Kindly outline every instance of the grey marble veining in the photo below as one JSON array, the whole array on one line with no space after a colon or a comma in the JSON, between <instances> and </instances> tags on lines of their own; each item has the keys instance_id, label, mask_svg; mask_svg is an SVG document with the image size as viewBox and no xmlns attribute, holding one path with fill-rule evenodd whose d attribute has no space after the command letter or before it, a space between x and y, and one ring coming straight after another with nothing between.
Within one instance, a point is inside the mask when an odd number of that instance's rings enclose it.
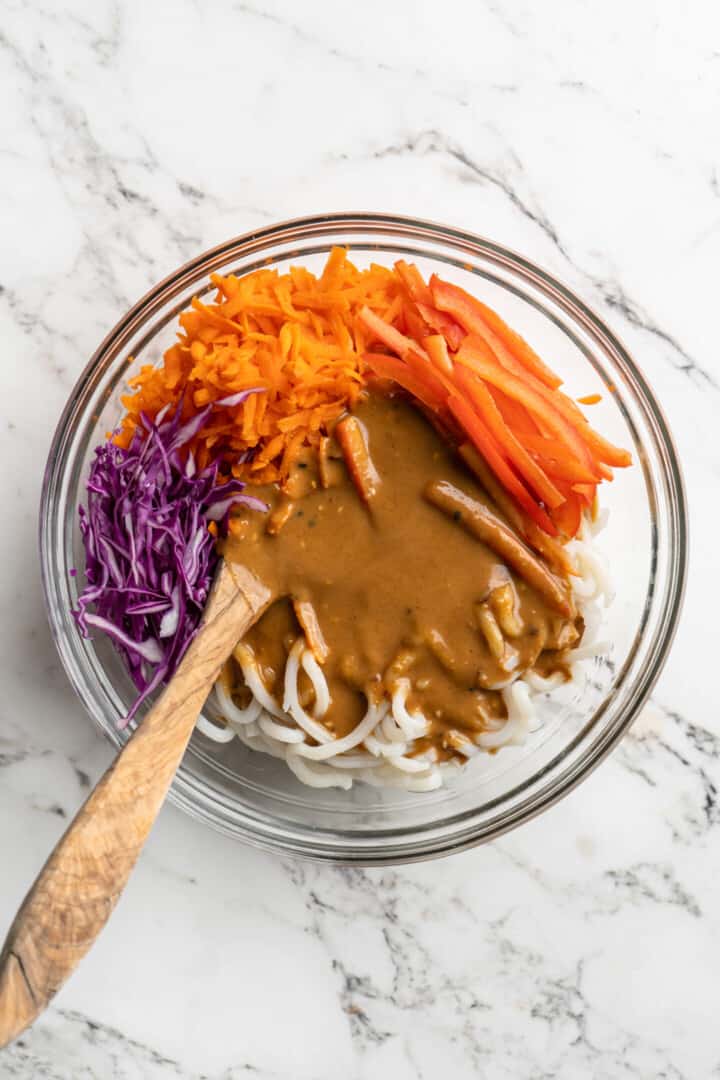
<instances>
[{"instance_id":1,"label":"grey marble veining","mask_svg":"<svg viewBox=\"0 0 720 1080\"><path fill-rule=\"evenodd\" d=\"M5 0L0 19L0 204L3 226L0 248L0 483L7 514L0 541L0 923L6 927L43 858L112 754L81 713L55 656L42 607L34 540L41 474L52 431L69 390L99 341L130 304L181 261L230 236L291 215L352 208L382 210L441 220L490 236L547 267L605 317L636 356L667 412L684 464L693 520L693 553L685 614L672 655L652 701L622 744L582 787L541 818L490 846L438 862L393 870L344 870L280 860L233 844L167 808L107 931L46 1016L0 1059L0 1077L219 1080L366 1080L647 1078L701 1080L720 1075L720 1036L715 1015L720 965L720 724L714 679L718 636L708 616L720 598L717 569L720 367L715 320L720 249L720 163L716 133L720 91L720 16L717 5L597 4L463 3L431 4L238 2L158 4L79 0L60 5Z\"/></svg>"}]
</instances>

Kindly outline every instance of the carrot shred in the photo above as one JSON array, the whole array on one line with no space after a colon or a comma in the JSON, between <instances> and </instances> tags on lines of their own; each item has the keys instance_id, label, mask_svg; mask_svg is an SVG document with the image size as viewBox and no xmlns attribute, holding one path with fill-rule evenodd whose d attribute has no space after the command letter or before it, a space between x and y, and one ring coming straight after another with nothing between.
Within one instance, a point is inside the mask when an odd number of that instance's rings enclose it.
<instances>
[{"instance_id":1,"label":"carrot shred","mask_svg":"<svg viewBox=\"0 0 720 1080\"><path fill-rule=\"evenodd\" d=\"M159 367L143 366L122 399L126 412L115 442L127 447L144 415L153 420L166 406L181 407L183 422L203 411L204 422L188 446L199 470L219 459L225 472L254 483L285 483L306 446L316 450L321 460L321 474L327 474L328 439L341 416L352 412L372 382L403 388L446 439L467 442L488 466L488 481L522 517L524 534L558 566L560 543L549 537L574 535L585 507L594 507L598 482L613 479L612 468L631 465L632 457L593 430L577 403L560 390L561 380L495 311L457 286L433 276L427 283L416 265L399 259L392 268L372 264L362 271L349 262L345 248L335 247L319 276L300 266L282 274L268 265L243 277L212 275L213 300L195 298L180 318L178 341L167 350ZM601 395L590 394L578 399L580 405L595 404ZM351 426L342 434L349 454Z\"/></svg>"},{"instance_id":2,"label":"carrot shred","mask_svg":"<svg viewBox=\"0 0 720 1080\"><path fill-rule=\"evenodd\" d=\"M195 299L181 316L179 341L168 349L159 368L146 365L132 381L123 401L126 410L116 442L128 446L144 412L152 420L164 406L182 404L182 420L189 420L208 405L213 408L209 418L189 445L199 466L220 458L234 475L253 481L276 482L286 475L297 453L306 445L316 448L329 423L360 401L365 384L363 355L372 336L358 318L363 307L380 320L389 313L399 321L408 296L402 281L392 269L375 265L360 271L347 258L346 249L333 248L319 277L300 266L282 274L271 268L262 268L244 277L212 275L216 293L212 302ZM261 389L236 406L221 403L244 389ZM406 346L422 352L422 347L405 338Z\"/></svg>"}]
</instances>

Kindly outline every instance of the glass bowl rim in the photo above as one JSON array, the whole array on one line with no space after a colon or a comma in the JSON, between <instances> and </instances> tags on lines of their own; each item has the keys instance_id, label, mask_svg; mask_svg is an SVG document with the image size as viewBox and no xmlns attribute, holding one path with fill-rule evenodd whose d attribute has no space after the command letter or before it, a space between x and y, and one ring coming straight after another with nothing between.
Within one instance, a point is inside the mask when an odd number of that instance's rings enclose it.
<instances>
[{"instance_id":1,"label":"glass bowl rim","mask_svg":"<svg viewBox=\"0 0 720 1080\"><path fill-rule=\"evenodd\" d=\"M395 841L374 849L363 844L352 851L353 833L340 845L324 837L322 843L298 825L284 833L266 822L258 831L250 814L240 823L218 816L219 804L199 789L203 782L195 778L174 781L167 798L188 813L219 831L263 849L343 865L391 865L428 859L468 848L497 837L553 806L596 768L624 735L655 685L674 639L684 598L688 558L688 515L684 482L675 444L662 409L623 343L596 312L567 287L528 258L504 246L467 231L428 220L371 212L338 212L291 219L237 236L205 251L180 266L145 293L105 336L78 378L66 402L53 435L42 486L39 525L41 571L44 597L54 641L68 678L84 706L109 740L119 747L125 740L105 718L85 683L80 664L68 647L68 637L58 604L53 604L54 572L50 542L54 491L59 479L55 468L73 428L69 424L118 339L126 337L191 282L229 260L293 241L337 234L389 231L400 237L446 243L461 252L464 248L517 274L553 301L597 338L624 376L631 396L649 427L661 464L661 476L667 490L669 566L649 662L637 677L633 694L615 719L568 769L551 778L517 805L486 823L471 822L463 829L435 836L436 826L420 828L420 839L410 843L403 828L395 829ZM470 819L477 809L462 815Z\"/></svg>"}]
</instances>

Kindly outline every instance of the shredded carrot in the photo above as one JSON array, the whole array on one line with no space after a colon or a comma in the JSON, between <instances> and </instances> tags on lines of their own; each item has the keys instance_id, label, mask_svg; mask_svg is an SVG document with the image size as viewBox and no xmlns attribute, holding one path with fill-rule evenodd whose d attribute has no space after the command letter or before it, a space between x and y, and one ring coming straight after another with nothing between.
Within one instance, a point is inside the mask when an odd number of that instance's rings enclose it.
<instances>
[{"instance_id":1,"label":"shredded carrot","mask_svg":"<svg viewBox=\"0 0 720 1080\"><path fill-rule=\"evenodd\" d=\"M498 502L522 512L524 536L557 566L561 540L576 534L584 508L594 507L598 483L613 478L612 468L630 465L632 457L594 431L576 403L560 390L561 379L495 311L457 286L433 276L428 284L416 266L399 259L392 268L375 265L361 271L348 260L345 248L335 247L319 277L303 266L281 273L267 266L243 277L211 275L214 298L195 298L180 318L180 333L158 367L143 366L123 400L127 411L115 440L126 447L144 416L154 419L166 406L181 406L183 421L203 420L189 446L199 470L220 459L224 471L254 484L284 483L307 446L318 451L324 485L327 481L328 435L363 396L369 381L400 386L449 441L471 446ZM346 457L352 425L339 428ZM577 398L581 406L601 401L599 393ZM355 467L361 458L356 446L351 457Z\"/></svg>"},{"instance_id":2,"label":"shredded carrot","mask_svg":"<svg viewBox=\"0 0 720 1080\"><path fill-rule=\"evenodd\" d=\"M329 426L356 403L364 390L366 367L363 357L370 334L359 317L360 310L397 320L398 328L408 296L402 281L394 270L374 264L361 271L348 260L345 248L334 248L320 277L299 266L284 273L265 267L244 277L212 275L211 282L217 292L212 300L194 298L190 309L181 315L178 341L166 351L160 367L144 366L130 384L130 392L122 400L127 411L115 441L127 447L143 413L152 419L167 405L182 403L183 419L189 420L209 404L213 411L190 445L198 465L221 458L234 475L256 482L282 481L304 445L317 446ZM220 403L240 391L260 389L235 406ZM408 339L408 345L424 354L424 349ZM426 325L417 317L425 335Z\"/></svg>"}]
</instances>

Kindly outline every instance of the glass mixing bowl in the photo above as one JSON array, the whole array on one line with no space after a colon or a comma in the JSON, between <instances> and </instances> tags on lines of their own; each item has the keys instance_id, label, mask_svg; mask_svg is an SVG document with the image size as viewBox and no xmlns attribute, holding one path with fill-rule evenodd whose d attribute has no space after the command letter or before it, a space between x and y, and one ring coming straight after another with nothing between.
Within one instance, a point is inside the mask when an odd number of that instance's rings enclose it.
<instances>
[{"instance_id":1,"label":"glass mixing bowl","mask_svg":"<svg viewBox=\"0 0 720 1080\"><path fill-rule=\"evenodd\" d=\"M196 732L169 794L173 803L225 833L266 849L340 863L377 864L416 860L451 852L494 838L556 802L596 766L626 731L656 681L671 643L681 607L687 555L686 505L679 463L666 422L648 384L612 331L579 299L530 261L486 240L442 225L391 216L359 213L326 215L283 223L232 240L192 260L150 291L110 332L77 382L60 420L49 455L41 506L40 535L43 579L50 621L62 662L83 704L104 733L119 747L129 735L116 727L133 699L133 688L118 656L105 638L82 639L72 618L80 579L68 571L84 564L76 517L93 449L118 422L125 381L144 363L156 363L175 336L178 315L194 296L208 294L210 272L244 274L269 264L282 271L295 262L319 269L332 245L346 245L357 264L413 259L426 275L435 271L471 291L498 310L562 376L571 396L600 392L603 401L591 411L596 426L614 442L632 449L635 464L602 489L602 505L610 510L609 522L599 541L610 562L617 597L606 610L602 638L612 641L612 654L583 664L583 675L539 705L543 722L525 744L476 759L446 787L423 795L356 785L350 792L304 788L282 762L247 749L238 739L220 746Z\"/></svg>"}]
</instances>

